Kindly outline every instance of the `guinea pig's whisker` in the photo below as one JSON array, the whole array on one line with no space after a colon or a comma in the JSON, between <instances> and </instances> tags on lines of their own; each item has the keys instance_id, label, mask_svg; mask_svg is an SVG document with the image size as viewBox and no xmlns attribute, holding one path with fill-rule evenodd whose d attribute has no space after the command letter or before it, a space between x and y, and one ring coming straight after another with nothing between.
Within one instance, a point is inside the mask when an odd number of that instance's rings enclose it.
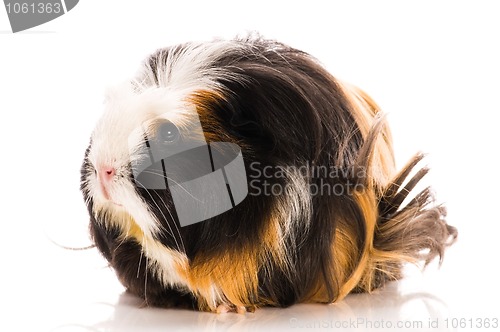
<instances>
[{"instance_id":1,"label":"guinea pig's whisker","mask_svg":"<svg viewBox=\"0 0 500 332\"><path fill-rule=\"evenodd\" d=\"M164 200L159 194L155 192L155 193L162 202L170 216L172 221L173 221L175 220L170 210ZM180 231L176 223L174 221L173 223L173 224L176 230L178 235L179 235L179 239L181 243L182 248L185 252L185 248ZM171 227L170 223L166 222L167 226L168 225L174 239L179 250L181 248L177 242L177 240L175 236L173 235L173 231ZM165 219L166 220L165 216L163 215Z\"/></svg>"},{"instance_id":2,"label":"guinea pig's whisker","mask_svg":"<svg viewBox=\"0 0 500 332\"><path fill-rule=\"evenodd\" d=\"M148 305L147 290L147 285L148 275L147 271L149 263L149 260L146 256L146 261L144 275L144 297L146 304L147 305Z\"/></svg>"},{"instance_id":3,"label":"guinea pig's whisker","mask_svg":"<svg viewBox=\"0 0 500 332\"><path fill-rule=\"evenodd\" d=\"M166 230L164 226L160 224L160 227L164 230L170 235L172 236L178 249L181 249L177 240L177 238L174 234L173 230L167 218L158 204L154 199L150 192L140 181L136 180L136 183L144 189L148 194L152 201L156 206L157 207L170 231ZM157 192L156 194L161 201L165 207L170 216L172 221L174 221L173 215L168 207L168 206L163 199ZM179 238L181 242L182 245L182 250L185 250L184 244L180 235L180 232L177 226L176 227L177 233L179 234Z\"/></svg>"},{"instance_id":4,"label":"guinea pig's whisker","mask_svg":"<svg viewBox=\"0 0 500 332\"><path fill-rule=\"evenodd\" d=\"M114 250L115 253L122 245L122 244L126 242L128 237L129 237L129 233L127 232L126 236L121 237L121 238L118 242L115 249Z\"/></svg>"},{"instance_id":5,"label":"guinea pig's whisker","mask_svg":"<svg viewBox=\"0 0 500 332\"><path fill-rule=\"evenodd\" d=\"M141 265L144 254L144 250L141 250L141 251L138 264L137 270L136 277L139 278L140 270ZM143 247L145 244L144 238L142 241L141 247Z\"/></svg>"},{"instance_id":6,"label":"guinea pig's whisker","mask_svg":"<svg viewBox=\"0 0 500 332\"><path fill-rule=\"evenodd\" d=\"M145 170L144 173L152 174L153 175L157 175L172 182L183 190L190 196L201 203L202 201L198 199L198 198L194 196L186 189L181 184L169 177L164 175L165 174L158 173L153 171L149 171Z\"/></svg>"}]
</instances>

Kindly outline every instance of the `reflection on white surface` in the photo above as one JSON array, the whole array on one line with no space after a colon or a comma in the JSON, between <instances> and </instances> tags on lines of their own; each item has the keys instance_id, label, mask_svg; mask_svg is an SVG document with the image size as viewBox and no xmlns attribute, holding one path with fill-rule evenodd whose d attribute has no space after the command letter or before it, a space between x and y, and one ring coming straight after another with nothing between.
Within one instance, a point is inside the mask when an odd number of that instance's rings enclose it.
<instances>
[{"instance_id":1,"label":"reflection on white surface","mask_svg":"<svg viewBox=\"0 0 500 332\"><path fill-rule=\"evenodd\" d=\"M273 308L259 308L255 313L239 314L232 313L218 314L179 309L169 309L142 307L142 301L124 290L115 277L113 271L106 267L104 261L95 257L99 255L95 249L84 251L68 251L49 244L46 253L59 260L59 264L49 264L51 268L50 274L39 279L45 280L43 288L36 288L36 306L42 311L32 313L31 319L21 319L22 330L53 331L61 332L70 331L193 331L260 331L272 329L279 331L290 330L331 330L354 331L388 330L401 331L444 331L453 330L450 326L446 327L446 320L461 314L459 310L469 306L465 303L454 303L453 288L442 287L448 283L445 278L454 272L444 266L439 272L433 264L428 271L422 275L413 267L408 269L407 277L371 294L351 294L343 301L332 305L310 304L299 304L285 309ZM468 312L475 318L474 313Z\"/></svg>"},{"instance_id":2,"label":"reflection on white surface","mask_svg":"<svg viewBox=\"0 0 500 332\"><path fill-rule=\"evenodd\" d=\"M270 308L260 308L255 313L239 314L217 314L176 309L141 308L141 300L125 292L114 294L105 291L103 286L98 301L83 303L77 298L73 298L72 304L80 302L71 312L51 318L49 331L163 331L173 329L177 331L260 331L269 329L286 330L309 330L340 329L349 331L389 329L411 331L420 331L425 330L444 331L448 330L444 325L444 321L449 315L447 303L436 295L422 291L405 291L402 283L390 283L384 290L370 294L357 294L348 296L344 301L333 305L307 304L296 305L286 309ZM439 328L430 328L436 321L440 324ZM62 305L67 308L69 303Z\"/></svg>"},{"instance_id":3,"label":"reflection on white surface","mask_svg":"<svg viewBox=\"0 0 500 332\"><path fill-rule=\"evenodd\" d=\"M419 330L421 326L427 325L430 319L443 319L442 312L444 305L440 300L428 294L418 293L402 296L394 290L388 290L382 294L369 296L361 295L354 295L342 303L334 305L298 305L285 309L267 308L261 309L252 314L241 315L235 314L225 314L199 313L182 310L168 310L148 308L138 308L140 302L126 294L122 294L115 305L100 303L89 305L86 312L93 313L94 322L78 321L59 326L55 330L71 329L75 327L84 328L90 331L134 331L141 330L152 331L169 329L174 327L179 330L189 331L194 329L204 331L260 331L272 328L280 330L295 329L323 329L364 330L377 329L402 324L408 331Z\"/></svg>"},{"instance_id":4,"label":"reflection on white surface","mask_svg":"<svg viewBox=\"0 0 500 332\"><path fill-rule=\"evenodd\" d=\"M20 330L65 332L70 331L181 331L289 331L339 330L351 331L453 331L452 320L478 320L500 318L494 303L499 291L490 288L497 278L493 275L482 275L480 282L476 282L477 271L469 268L468 252L465 242L460 241L448 251L443 266L439 270L436 263L431 264L423 274L415 267L409 266L406 272L407 276L400 281L389 283L386 287L371 294L351 294L342 302L329 305L313 304L298 304L285 309L273 308L259 308L255 313L239 314L218 314L179 309L168 309L143 307L140 299L127 293L96 250L72 251L60 248L44 238L33 241L39 245L31 274L12 277L13 283L24 286L22 293L15 289L7 289L7 293L14 301L11 306L17 308L9 318L15 325L5 323L5 326L17 326ZM477 257L475 264L485 264L491 259L487 257ZM61 239L54 230L47 235L57 241ZM458 330L475 330L470 325ZM26 267L18 263L17 268L26 271ZM48 257L45 261L40 257Z\"/></svg>"},{"instance_id":5,"label":"reflection on white surface","mask_svg":"<svg viewBox=\"0 0 500 332\"><path fill-rule=\"evenodd\" d=\"M271 328L288 329L310 329L341 328L345 330L366 330L403 325L408 331L420 330L433 319L443 321L447 312L446 304L439 298L426 292L412 292L404 294L397 290L397 284L393 283L383 291L370 295L351 295L343 302L332 305L306 304L296 305L286 309L264 308L244 315L203 313L186 310L151 308L141 308L141 301L127 293L123 293L98 302L90 303L81 307L76 317L66 317L60 320L58 325L53 327L52 331L68 331L80 329L90 331L135 331L139 330L150 331L163 330L174 327L179 330L189 331L195 329L205 331L259 331Z\"/></svg>"}]
</instances>

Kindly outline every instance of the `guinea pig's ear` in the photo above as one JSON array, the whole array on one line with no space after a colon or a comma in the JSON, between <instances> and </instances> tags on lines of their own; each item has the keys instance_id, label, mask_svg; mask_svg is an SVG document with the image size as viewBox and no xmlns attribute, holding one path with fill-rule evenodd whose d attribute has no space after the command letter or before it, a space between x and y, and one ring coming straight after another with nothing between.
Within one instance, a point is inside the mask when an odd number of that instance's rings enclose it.
<instances>
[{"instance_id":1,"label":"guinea pig's ear","mask_svg":"<svg viewBox=\"0 0 500 332\"><path fill-rule=\"evenodd\" d=\"M259 137L265 134L264 133L262 126L254 119L249 118L244 115L242 111L235 111L232 116L230 120L230 125L238 131L240 135L254 137Z\"/></svg>"},{"instance_id":2,"label":"guinea pig's ear","mask_svg":"<svg viewBox=\"0 0 500 332\"><path fill-rule=\"evenodd\" d=\"M237 136L248 138L255 139L265 136L265 131L261 121L259 112L254 109L253 105L243 102L250 99L241 96L235 97L233 96L226 99L220 106L221 113L219 113L232 130L236 132Z\"/></svg>"}]
</instances>

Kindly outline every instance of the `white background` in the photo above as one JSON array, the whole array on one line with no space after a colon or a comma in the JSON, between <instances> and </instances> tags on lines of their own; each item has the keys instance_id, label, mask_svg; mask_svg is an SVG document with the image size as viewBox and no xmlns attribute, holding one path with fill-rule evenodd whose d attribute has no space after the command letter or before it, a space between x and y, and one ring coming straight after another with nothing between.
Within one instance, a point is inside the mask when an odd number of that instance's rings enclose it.
<instances>
[{"instance_id":1,"label":"white background","mask_svg":"<svg viewBox=\"0 0 500 332\"><path fill-rule=\"evenodd\" d=\"M382 325L384 321L421 321L424 327L415 331L430 330L429 319L439 320L439 330L446 330L445 319L470 319L500 318L498 307L499 202L498 133L500 82L500 8L494 1L320 1L294 2L248 1L243 4L227 1L184 2L154 1L86 1L81 2L69 13L53 21L22 33L12 34L5 11L0 7L0 87L1 261L0 280L3 309L0 315L1 330L62 331L105 331L224 330L237 331L270 328L277 330L298 330L325 329L359 319ZM79 189L79 169L90 134L101 112L105 88L131 76L143 58L158 48L181 42L233 36L254 30L317 56L337 78L359 85L372 96L388 114L393 131L397 158L400 166L417 150L428 152L432 173L425 181L436 189L438 199L448 205L448 221L459 228L459 241L448 251L440 271L434 263L423 275L412 270L408 278L372 295L355 295L336 305L300 305L287 309L263 309L248 315L218 315L177 310L140 309L138 300L123 293L123 289L96 250L68 251L53 244L75 247L90 245L87 233L87 214ZM358 330L366 329L367 325L357 325Z\"/></svg>"}]
</instances>

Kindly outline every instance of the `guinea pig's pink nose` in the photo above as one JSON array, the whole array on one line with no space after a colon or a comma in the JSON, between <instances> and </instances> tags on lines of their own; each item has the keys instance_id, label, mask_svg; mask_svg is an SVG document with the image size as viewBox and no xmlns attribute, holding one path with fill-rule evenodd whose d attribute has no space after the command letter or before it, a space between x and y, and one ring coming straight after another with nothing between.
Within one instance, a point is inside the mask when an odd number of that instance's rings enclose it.
<instances>
[{"instance_id":1,"label":"guinea pig's pink nose","mask_svg":"<svg viewBox=\"0 0 500 332\"><path fill-rule=\"evenodd\" d=\"M114 176L116 172L115 168L106 166L105 167L101 167L98 171L100 177L102 182L107 182L111 181Z\"/></svg>"},{"instance_id":2,"label":"guinea pig's pink nose","mask_svg":"<svg viewBox=\"0 0 500 332\"><path fill-rule=\"evenodd\" d=\"M98 174L101 191L105 199L109 200L110 198L109 189L109 185L113 178L116 172L115 168L110 166L102 166L104 167L99 167L97 171Z\"/></svg>"}]
</instances>

